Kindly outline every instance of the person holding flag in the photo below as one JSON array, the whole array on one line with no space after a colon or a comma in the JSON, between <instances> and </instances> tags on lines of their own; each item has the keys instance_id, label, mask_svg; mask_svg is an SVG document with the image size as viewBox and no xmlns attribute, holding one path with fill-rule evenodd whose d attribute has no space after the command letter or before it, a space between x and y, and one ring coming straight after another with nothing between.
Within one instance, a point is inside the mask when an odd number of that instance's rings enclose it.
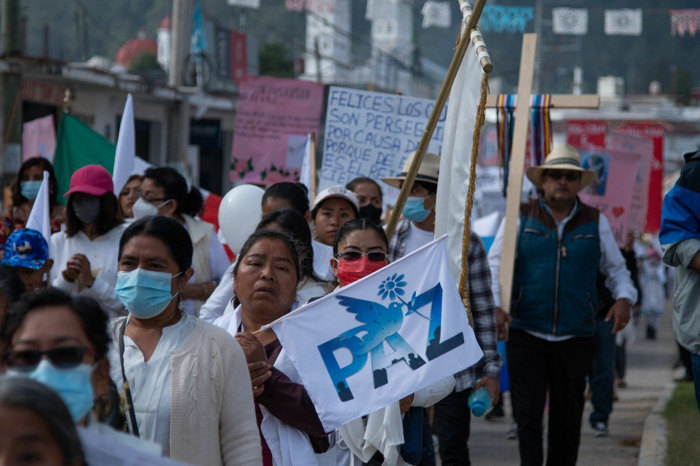
<instances>
[{"instance_id":1,"label":"person holding flag","mask_svg":"<svg viewBox=\"0 0 700 466\"><path fill-rule=\"evenodd\" d=\"M240 303L235 309L214 322L234 336L242 348L248 364L258 426L261 434L263 466L305 464L316 464L329 447L329 441L313 404L292 363L273 330L262 327L290 312L296 300L297 288L301 275L301 268L297 250L293 240L286 234L272 230L256 230L243 245L233 271L235 296ZM323 464L336 465L333 459Z\"/></svg>"},{"instance_id":2,"label":"person holding flag","mask_svg":"<svg viewBox=\"0 0 700 466\"><path fill-rule=\"evenodd\" d=\"M339 429L340 435L353 454L370 464L420 464L424 460L434 459L433 446L432 441L425 442L424 429L427 419L424 408L430 407L449 394L454 386L454 377L447 377L398 401L398 409L394 406L382 409L370 414L366 423L361 419L355 419ZM330 263L341 288L354 282L388 265L388 241L384 230L375 222L367 219L359 218L347 222L341 226L336 235L333 246L334 257ZM357 320L381 324L382 317L390 318L388 314L367 310L368 314L363 317L361 310ZM365 340L374 333L372 324L367 324Z\"/></svg>"},{"instance_id":3,"label":"person holding flag","mask_svg":"<svg viewBox=\"0 0 700 466\"><path fill-rule=\"evenodd\" d=\"M57 182L52 163L42 157L33 157L26 160L20 168L15 182L12 186L12 204L6 208L0 230L0 248L4 243L6 239L12 231L25 227L37 197L42 183L44 171L48 172L49 182L49 212L51 233L60 232L65 209L57 203Z\"/></svg>"}]
</instances>

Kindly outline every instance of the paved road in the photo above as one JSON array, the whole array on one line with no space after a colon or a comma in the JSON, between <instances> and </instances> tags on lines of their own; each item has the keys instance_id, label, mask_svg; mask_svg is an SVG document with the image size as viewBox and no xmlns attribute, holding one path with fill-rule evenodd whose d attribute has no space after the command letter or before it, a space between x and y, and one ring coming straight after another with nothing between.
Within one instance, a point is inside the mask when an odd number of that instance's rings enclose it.
<instances>
[{"instance_id":1,"label":"paved road","mask_svg":"<svg viewBox=\"0 0 700 466\"><path fill-rule=\"evenodd\" d=\"M628 388L618 390L619 401L615 403L609 424L610 437L604 438L595 438L587 421L592 406L588 402L584 412L578 465L590 465L623 466L636 465L645 418L665 388L672 384L673 376L672 366L677 356L675 341L672 334L670 309L668 307L661 320L657 339L653 341L644 339L644 321L637 324L637 340L628 350L628 371L627 378ZM505 434L510 426L510 421L490 422L478 418L472 420L472 434L469 444L473 464L494 466L519 464L517 440L505 440ZM506 399L506 408L510 402ZM506 419L510 419L508 412Z\"/></svg>"}]
</instances>

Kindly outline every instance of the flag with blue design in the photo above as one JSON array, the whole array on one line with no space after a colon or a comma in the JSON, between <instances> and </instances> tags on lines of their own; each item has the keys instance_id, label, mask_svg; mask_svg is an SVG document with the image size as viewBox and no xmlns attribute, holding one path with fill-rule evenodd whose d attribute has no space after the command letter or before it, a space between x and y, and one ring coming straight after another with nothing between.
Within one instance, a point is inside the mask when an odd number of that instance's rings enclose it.
<instances>
[{"instance_id":1,"label":"flag with blue design","mask_svg":"<svg viewBox=\"0 0 700 466\"><path fill-rule=\"evenodd\" d=\"M330 432L352 420L375 411L478 362L483 356L471 328L449 267L444 236L353 284L342 288L287 315L271 324L284 349L296 368L314 404L325 431Z\"/></svg>"},{"instance_id":2,"label":"flag with blue design","mask_svg":"<svg viewBox=\"0 0 700 466\"><path fill-rule=\"evenodd\" d=\"M192 22L193 24L191 39L191 53L198 54L196 53L201 53L207 50L207 43L201 8L201 0L197 0L194 6Z\"/></svg>"}]
</instances>

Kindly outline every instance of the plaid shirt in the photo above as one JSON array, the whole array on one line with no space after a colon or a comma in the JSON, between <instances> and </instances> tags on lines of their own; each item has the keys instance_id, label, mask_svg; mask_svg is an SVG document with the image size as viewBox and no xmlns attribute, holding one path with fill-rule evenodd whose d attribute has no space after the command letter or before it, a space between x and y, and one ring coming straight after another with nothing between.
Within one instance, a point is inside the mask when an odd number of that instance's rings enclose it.
<instances>
[{"instance_id":1,"label":"plaid shirt","mask_svg":"<svg viewBox=\"0 0 700 466\"><path fill-rule=\"evenodd\" d=\"M455 390L459 392L472 387L476 384L477 380L484 376L496 378L500 377L500 368L503 360L497 351L496 340L496 331L493 296L491 289L491 276L484 245L480 237L472 232L470 241L468 257L468 286L475 336L480 347L484 353L484 357L476 364L454 375L456 382ZM404 256L405 241L412 223L407 219L403 218L397 224L394 235L389 243L388 252L390 261L394 261Z\"/></svg>"},{"instance_id":2,"label":"plaid shirt","mask_svg":"<svg viewBox=\"0 0 700 466\"><path fill-rule=\"evenodd\" d=\"M472 232L470 241L468 257L468 286L474 330L477 341L484 354L483 358L476 364L465 370L455 374L456 385L455 390L459 392L472 387L476 384L477 380L484 376L499 378L502 359L497 350L497 344L493 294L491 290L491 276L484 245L480 237Z\"/></svg>"},{"instance_id":3,"label":"plaid shirt","mask_svg":"<svg viewBox=\"0 0 700 466\"><path fill-rule=\"evenodd\" d=\"M394 234L389 242L388 249L388 258L390 262L392 262L404 256L406 238L412 223L406 218L401 218L397 223Z\"/></svg>"}]
</instances>

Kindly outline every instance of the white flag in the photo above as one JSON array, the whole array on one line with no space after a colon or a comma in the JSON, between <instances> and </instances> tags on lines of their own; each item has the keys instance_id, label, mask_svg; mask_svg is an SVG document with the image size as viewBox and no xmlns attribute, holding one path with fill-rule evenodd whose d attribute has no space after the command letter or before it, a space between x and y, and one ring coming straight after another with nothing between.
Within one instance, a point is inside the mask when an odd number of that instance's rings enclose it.
<instances>
[{"instance_id":1,"label":"white flag","mask_svg":"<svg viewBox=\"0 0 700 466\"><path fill-rule=\"evenodd\" d=\"M231 6L235 6L253 8L257 9L260 5L260 0L227 0L227 4Z\"/></svg>"},{"instance_id":2,"label":"white flag","mask_svg":"<svg viewBox=\"0 0 700 466\"><path fill-rule=\"evenodd\" d=\"M464 227L464 213L469 184L473 132L480 95L481 81L483 72L472 44L470 44L458 71L450 93L441 154L436 207L435 237L447 234L447 249L449 251L450 265L456 281L460 278L462 260L461 256Z\"/></svg>"},{"instance_id":3,"label":"white flag","mask_svg":"<svg viewBox=\"0 0 700 466\"><path fill-rule=\"evenodd\" d=\"M431 1L427 1L422 8L421 12L423 16L422 27L424 29L432 26L445 28L449 28L451 24L451 14L450 3L446 2Z\"/></svg>"},{"instance_id":4,"label":"white flag","mask_svg":"<svg viewBox=\"0 0 700 466\"><path fill-rule=\"evenodd\" d=\"M584 8L552 8L553 33L558 34L583 35L587 34L588 28L588 10Z\"/></svg>"},{"instance_id":5,"label":"white flag","mask_svg":"<svg viewBox=\"0 0 700 466\"><path fill-rule=\"evenodd\" d=\"M313 156L311 153L311 135L309 134L306 141L304 152L304 156L302 162L301 170L299 182L305 185L308 189L308 195L309 201L312 196L311 189L312 185L311 182L312 178L311 167L311 157Z\"/></svg>"},{"instance_id":6,"label":"white flag","mask_svg":"<svg viewBox=\"0 0 700 466\"><path fill-rule=\"evenodd\" d=\"M26 223L26 228L30 228L41 232L47 242L49 249L49 257L52 257L50 247L51 226L50 213L49 190L49 175L48 171L43 171L43 180Z\"/></svg>"},{"instance_id":7,"label":"white flag","mask_svg":"<svg viewBox=\"0 0 700 466\"><path fill-rule=\"evenodd\" d=\"M365 15L365 19L369 21L394 18L396 10L395 5L398 0L368 0L367 3Z\"/></svg>"},{"instance_id":8,"label":"white flag","mask_svg":"<svg viewBox=\"0 0 700 466\"><path fill-rule=\"evenodd\" d=\"M376 411L400 399L478 362L483 357L467 318L448 265L443 237L362 279L289 314L273 324L275 332L297 371L314 404L325 431L330 432L352 420Z\"/></svg>"},{"instance_id":9,"label":"white flag","mask_svg":"<svg viewBox=\"0 0 700 466\"><path fill-rule=\"evenodd\" d=\"M116 146L115 157L113 172L113 186L115 195L119 196L120 191L125 185L134 168L135 160L135 135L132 94L128 94L121 120Z\"/></svg>"},{"instance_id":10,"label":"white flag","mask_svg":"<svg viewBox=\"0 0 700 466\"><path fill-rule=\"evenodd\" d=\"M642 9L617 9L615 10L605 10L605 17L604 30L606 35L630 35L637 36L642 34Z\"/></svg>"}]
</instances>

